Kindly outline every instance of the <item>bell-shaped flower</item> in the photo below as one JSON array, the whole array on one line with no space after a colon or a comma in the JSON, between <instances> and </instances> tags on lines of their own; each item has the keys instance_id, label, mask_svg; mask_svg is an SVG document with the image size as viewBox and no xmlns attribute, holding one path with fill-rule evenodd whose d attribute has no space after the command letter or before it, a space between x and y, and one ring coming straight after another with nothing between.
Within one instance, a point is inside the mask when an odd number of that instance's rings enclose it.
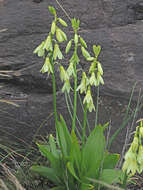
<instances>
[{"instance_id":1,"label":"bell-shaped flower","mask_svg":"<svg viewBox=\"0 0 143 190\"><path fill-rule=\"evenodd\" d=\"M58 44L56 42L54 46L54 50L53 55L55 61L58 57L58 59L62 59L63 57L63 55L60 49Z\"/></svg>"},{"instance_id":2,"label":"bell-shaped flower","mask_svg":"<svg viewBox=\"0 0 143 190\"><path fill-rule=\"evenodd\" d=\"M57 27L56 30L56 37L59 43L60 41L60 43L67 40L67 36L66 35L61 29Z\"/></svg>"},{"instance_id":3,"label":"bell-shaped flower","mask_svg":"<svg viewBox=\"0 0 143 190\"><path fill-rule=\"evenodd\" d=\"M140 144L139 149L137 157L137 160L139 164L139 171L137 172L141 173L143 170L143 146L141 145Z\"/></svg>"},{"instance_id":4,"label":"bell-shaped flower","mask_svg":"<svg viewBox=\"0 0 143 190\"><path fill-rule=\"evenodd\" d=\"M52 39L50 33L45 41L45 43L43 49L46 49L48 51L53 51Z\"/></svg>"},{"instance_id":5,"label":"bell-shaped flower","mask_svg":"<svg viewBox=\"0 0 143 190\"><path fill-rule=\"evenodd\" d=\"M69 93L71 88L71 86L69 80L66 80L62 89L63 94L65 92Z\"/></svg>"},{"instance_id":6,"label":"bell-shaped flower","mask_svg":"<svg viewBox=\"0 0 143 190\"><path fill-rule=\"evenodd\" d=\"M99 61L97 65L98 71L100 74L101 75L103 75L103 70L100 62Z\"/></svg>"},{"instance_id":7,"label":"bell-shaped flower","mask_svg":"<svg viewBox=\"0 0 143 190\"><path fill-rule=\"evenodd\" d=\"M50 58L48 57L46 57L45 62L41 70L39 71L43 73L49 72L48 73L48 74L53 73L53 71L52 66L50 62Z\"/></svg>"},{"instance_id":8,"label":"bell-shaped flower","mask_svg":"<svg viewBox=\"0 0 143 190\"><path fill-rule=\"evenodd\" d=\"M69 65L68 69L67 70L68 76L70 77L75 76L75 71L74 70L73 63L72 61Z\"/></svg>"},{"instance_id":9,"label":"bell-shaped flower","mask_svg":"<svg viewBox=\"0 0 143 190\"><path fill-rule=\"evenodd\" d=\"M94 86L92 85L97 86L97 80L95 76L95 73L93 71L89 80L90 81L90 85L92 86Z\"/></svg>"},{"instance_id":10,"label":"bell-shaped flower","mask_svg":"<svg viewBox=\"0 0 143 190\"><path fill-rule=\"evenodd\" d=\"M142 138L143 138L143 127L140 127L139 132Z\"/></svg>"},{"instance_id":11,"label":"bell-shaped flower","mask_svg":"<svg viewBox=\"0 0 143 190\"><path fill-rule=\"evenodd\" d=\"M63 66L61 66L59 67L60 71L60 77L62 82L65 81L69 80L69 78L68 74L65 70Z\"/></svg>"},{"instance_id":12,"label":"bell-shaped flower","mask_svg":"<svg viewBox=\"0 0 143 190\"><path fill-rule=\"evenodd\" d=\"M135 134L132 144L131 142L131 147L132 151L136 153L138 149L139 145L139 140L137 136Z\"/></svg>"},{"instance_id":13,"label":"bell-shaped flower","mask_svg":"<svg viewBox=\"0 0 143 190\"><path fill-rule=\"evenodd\" d=\"M45 41L44 41L37 47L36 48L33 53L38 55L39 57L43 57L45 55L44 44L45 46Z\"/></svg>"},{"instance_id":14,"label":"bell-shaped flower","mask_svg":"<svg viewBox=\"0 0 143 190\"><path fill-rule=\"evenodd\" d=\"M126 154L125 156L125 160L123 164L122 170L128 174L129 175L133 176L136 172L137 170L138 172L138 165L137 160L136 153L133 152L131 148L130 146L130 148Z\"/></svg>"},{"instance_id":15,"label":"bell-shaped flower","mask_svg":"<svg viewBox=\"0 0 143 190\"><path fill-rule=\"evenodd\" d=\"M80 90L81 95L84 91L86 94L87 88L88 84L89 86L89 81L87 77L85 71L84 73L83 71L82 76L81 82L77 89L78 92Z\"/></svg>"},{"instance_id":16,"label":"bell-shaped flower","mask_svg":"<svg viewBox=\"0 0 143 190\"><path fill-rule=\"evenodd\" d=\"M70 64L72 61L74 65L75 63L78 64L80 60L78 56L76 51L75 50L70 60Z\"/></svg>"},{"instance_id":17,"label":"bell-shaped flower","mask_svg":"<svg viewBox=\"0 0 143 190\"><path fill-rule=\"evenodd\" d=\"M91 90L89 86L88 89L84 98L83 103L84 105L85 103L88 109L90 113L91 112L93 111L91 110L95 110L95 107L93 103L93 99L91 94Z\"/></svg>"},{"instance_id":18,"label":"bell-shaped flower","mask_svg":"<svg viewBox=\"0 0 143 190\"><path fill-rule=\"evenodd\" d=\"M103 86L104 85L104 81L99 71L97 73L97 86L99 86L100 82Z\"/></svg>"}]
</instances>

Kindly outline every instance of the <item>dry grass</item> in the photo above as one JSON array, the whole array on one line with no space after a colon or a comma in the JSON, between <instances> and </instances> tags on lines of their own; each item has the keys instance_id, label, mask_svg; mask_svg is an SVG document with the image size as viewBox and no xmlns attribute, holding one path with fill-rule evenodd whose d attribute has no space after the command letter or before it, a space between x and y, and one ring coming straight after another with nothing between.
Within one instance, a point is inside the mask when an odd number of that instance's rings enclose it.
<instances>
[{"instance_id":1,"label":"dry grass","mask_svg":"<svg viewBox=\"0 0 143 190\"><path fill-rule=\"evenodd\" d=\"M16 177L13 175L5 164L0 164L7 178L11 183L12 181L12 183L16 188L16 190L24 190L26 189L22 187L22 186ZM0 179L0 188L2 188L4 190L10 190L2 179Z\"/></svg>"}]
</instances>

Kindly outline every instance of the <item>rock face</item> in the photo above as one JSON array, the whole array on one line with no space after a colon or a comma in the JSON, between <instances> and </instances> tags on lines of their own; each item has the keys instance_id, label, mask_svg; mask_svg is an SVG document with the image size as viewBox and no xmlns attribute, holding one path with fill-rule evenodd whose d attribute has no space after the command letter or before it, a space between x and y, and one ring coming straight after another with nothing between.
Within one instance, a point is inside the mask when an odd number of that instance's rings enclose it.
<instances>
[{"instance_id":1,"label":"rock face","mask_svg":"<svg viewBox=\"0 0 143 190\"><path fill-rule=\"evenodd\" d=\"M26 140L30 140L37 130L42 122L45 121L42 125L43 132L54 130L54 124L52 116L53 111L52 106L52 93L51 78L47 81L45 76L39 72L42 66L43 60L33 55L34 48L47 36L52 18L48 11L48 6L53 4L57 9L58 15L65 19L69 24L69 20L56 3L56 1L52 2L47 0L40 1L24 0L4 0L0 2L0 31L0 80L1 84L0 93L0 98L10 100L20 105L20 107L15 107L2 103L1 105L0 118L1 124L0 128L3 133L7 132L13 135ZM89 0L85 1L81 0L77 0L63 1L59 1L71 17L79 18L81 22L80 29L80 33L89 44L89 49L91 53L93 43L102 45L102 52L100 58L101 63L103 64L105 85L101 89L102 101L109 106L103 106L101 105L104 115L109 117L100 117L100 121L105 122L112 119L115 131L119 125L122 117L122 108L118 105L123 104L123 108L127 103L124 99L129 99L129 94L136 81L137 83L133 100L137 100L139 91L143 89L143 56L142 52L143 48L143 4L141 0ZM68 117L67 110L64 98L60 92L61 82L57 79L57 90L58 110L63 113L68 121ZM87 65L83 59L79 65L86 69ZM89 119L92 125L94 114ZM111 108L108 112L105 107ZM67 31L71 31L70 26Z\"/></svg>"}]
</instances>

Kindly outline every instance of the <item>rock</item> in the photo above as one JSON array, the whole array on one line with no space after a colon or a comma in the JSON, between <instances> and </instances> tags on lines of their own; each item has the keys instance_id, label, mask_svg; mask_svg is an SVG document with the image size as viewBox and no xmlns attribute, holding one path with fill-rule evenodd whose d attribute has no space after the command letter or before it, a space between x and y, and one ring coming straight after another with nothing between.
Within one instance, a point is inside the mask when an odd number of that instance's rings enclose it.
<instances>
[{"instance_id":1,"label":"rock","mask_svg":"<svg viewBox=\"0 0 143 190\"><path fill-rule=\"evenodd\" d=\"M42 0L33 0L33 2L38 3L42 2Z\"/></svg>"},{"instance_id":2,"label":"rock","mask_svg":"<svg viewBox=\"0 0 143 190\"><path fill-rule=\"evenodd\" d=\"M41 126L45 126L39 132L44 134L46 131L50 132L54 131L54 119L50 119L53 112L52 103L52 85L51 78L47 79L47 75L43 75L39 72L43 64L43 60L32 54L35 48L48 34L53 16L49 14L48 6L52 5L56 7L58 16L64 18L69 25L70 21L55 2L47 1L42 1L42 3L33 3L38 1L16 0L14 1L8 0L0 4L0 17L4 19L0 19L0 84L0 98L13 101L21 106L18 108L8 104L2 103L2 109L0 113L0 120L3 125L0 128L3 133L7 132L22 139L30 141L42 122L47 121ZM139 91L143 88L143 69L142 65L143 57L142 53L143 45L143 22L142 1L136 0L110 0L94 1L73 0L61 2L62 5L71 17L79 18L81 22L80 29L80 34L89 44L89 50L92 54L92 47L93 43L102 45L102 52L99 59L103 65L105 85L101 89L101 99L103 103L100 110L104 115L99 117L99 121L103 123L109 120L113 120L114 131L120 125L123 118L124 110L122 113L122 108L117 104L118 100L122 104L124 109L127 105L127 98L129 100L130 92L135 82L137 83L133 100L137 100ZM56 69L56 77L58 109L65 117L70 128L71 125L64 98L60 92L62 85L58 77L58 69ZM82 59L79 67L88 68L88 64ZM93 120L95 112L89 118L91 126L94 126ZM70 33L68 37L72 35L72 30L70 26L65 30ZM79 118L83 117L79 108L78 114ZM120 136L123 144L124 138L123 133ZM118 142L118 150L120 151L120 145ZM113 115L117 112L117 116ZM62 45L62 50L65 50ZM67 64L67 61L62 64ZM4 134L3 137L7 138ZM116 141L119 142L120 138ZM106 109L106 107L111 109Z\"/></svg>"}]
</instances>

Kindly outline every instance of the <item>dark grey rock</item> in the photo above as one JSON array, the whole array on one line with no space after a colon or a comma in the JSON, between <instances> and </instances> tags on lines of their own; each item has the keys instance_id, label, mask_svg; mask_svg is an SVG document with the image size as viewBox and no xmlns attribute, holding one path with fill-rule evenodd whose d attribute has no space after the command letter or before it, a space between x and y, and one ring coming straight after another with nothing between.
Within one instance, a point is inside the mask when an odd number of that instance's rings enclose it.
<instances>
[{"instance_id":1,"label":"dark grey rock","mask_svg":"<svg viewBox=\"0 0 143 190\"><path fill-rule=\"evenodd\" d=\"M34 0L32 1L36 3L40 3L44 0Z\"/></svg>"},{"instance_id":2,"label":"dark grey rock","mask_svg":"<svg viewBox=\"0 0 143 190\"><path fill-rule=\"evenodd\" d=\"M17 108L4 103L0 112L1 130L8 132L13 135L30 141L42 122L47 121L41 126L45 126L40 131L40 133L47 131L51 133L54 129L54 119L50 119L53 112L52 105L52 85L51 78L47 79L47 75L43 75L39 72L44 61L33 54L34 48L47 36L51 22L53 17L49 13L48 6L52 5L56 7L58 15L65 19L69 25L70 22L56 3L56 1L42 1L42 3L35 3L31 0L8 0L0 4L0 35L0 86L4 87L0 89L0 98L13 101L21 106ZM89 44L89 50L91 54L93 43L102 45L102 52L99 59L103 65L105 85L101 88L101 92L103 104L101 104L101 115L99 119L101 123L107 122L109 119L113 120L114 131L120 125L123 114L121 105L125 108L127 104L126 99L129 99L130 92L135 82L138 82L135 91L134 100L137 100L138 94L143 87L143 56L142 52L143 48L143 22L142 1L136 0L90 0L86 1L80 0L63 1L61 3L71 17L75 17L81 19L80 33ZM58 77L58 70L56 70L56 77L58 110L64 114L70 128L71 124L64 99L60 91L62 84ZM79 66L88 69L88 65L83 58ZM93 120L95 112L89 118L91 125L94 126ZM67 30L70 34L68 37L73 34L70 26ZM80 109L78 112L80 118L82 117L82 113ZM118 150L121 148L118 142ZM123 136L122 141L125 141ZM120 137L117 141L120 142ZM119 105L116 103L119 101Z\"/></svg>"}]
</instances>

